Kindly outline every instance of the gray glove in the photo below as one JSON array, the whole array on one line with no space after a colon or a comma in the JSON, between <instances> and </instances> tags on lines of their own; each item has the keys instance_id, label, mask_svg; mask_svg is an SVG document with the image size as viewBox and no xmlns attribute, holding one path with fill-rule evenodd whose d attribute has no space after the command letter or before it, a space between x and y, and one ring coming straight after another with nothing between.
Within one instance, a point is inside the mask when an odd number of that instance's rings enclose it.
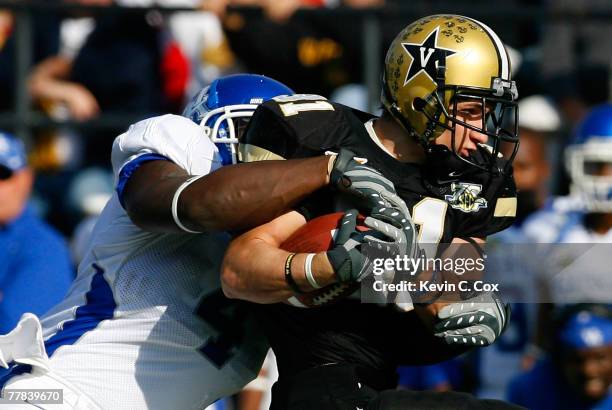
<instances>
[{"instance_id":1,"label":"gray glove","mask_svg":"<svg viewBox=\"0 0 612 410\"><path fill-rule=\"evenodd\" d=\"M394 208L377 208L372 211L371 216L366 218L365 225L383 235L382 238L371 237L367 239L369 245L375 247L373 251L374 255L368 254L372 258L394 258L399 257L402 261L405 257L412 259L418 258L421 252L417 240L417 233L413 222L410 216ZM403 311L408 311L413 309L412 296L407 292L397 292L392 296L388 292L384 292L386 301L393 301L396 308ZM383 280L389 282L398 282L397 270L392 272L386 272L382 277ZM419 272L411 272L415 274Z\"/></svg>"},{"instance_id":2,"label":"gray glove","mask_svg":"<svg viewBox=\"0 0 612 410\"><path fill-rule=\"evenodd\" d=\"M409 214L405 213L398 209L386 207L378 207L373 209L369 217L365 218L365 225L379 233L375 236L366 237L366 241L381 253L380 257L391 258L395 258L396 256L414 258L419 255L419 247L417 243L417 234L412 220Z\"/></svg>"},{"instance_id":3,"label":"gray glove","mask_svg":"<svg viewBox=\"0 0 612 410\"><path fill-rule=\"evenodd\" d=\"M511 311L510 306L503 301L496 292L487 292L460 302L451 303L440 310L437 315L439 320L434 327L435 336L442 338L450 345L479 346L486 346L492 344L503 332L510 318Z\"/></svg>"},{"instance_id":4,"label":"gray glove","mask_svg":"<svg viewBox=\"0 0 612 410\"><path fill-rule=\"evenodd\" d=\"M368 274L371 269L371 264L368 258L364 255L362 247L368 232L361 232L357 230L357 221L358 211L354 208L345 213L340 223L334 242L334 246L331 250L327 251L327 255L337 277L339 282L350 282L359 281Z\"/></svg>"},{"instance_id":5,"label":"gray glove","mask_svg":"<svg viewBox=\"0 0 612 410\"><path fill-rule=\"evenodd\" d=\"M399 209L405 216L410 214L404 202L397 194L394 186L392 182L386 178L378 171L361 163L355 159L355 155L352 151L345 149L340 149L333 166L330 176L330 184L339 191L349 195L355 197L357 206L368 214L375 208L382 207L391 207Z\"/></svg>"},{"instance_id":6,"label":"gray glove","mask_svg":"<svg viewBox=\"0 0 612 410\"><path fill-rule=\"evenodd\" d=\"M354 209L346 212L341 221L339 229L332 249L326 253L340 282L359 281L373 272L372 262L373 258L391 258L408 256L413 257L419 253L419 249L416 240L415 228L410 217L393 208L379 208L374 209L369 217L365 218L365 225L371 229L362 233L356 229L356 224L358 212Z\"/></svg>"}]
</instances>

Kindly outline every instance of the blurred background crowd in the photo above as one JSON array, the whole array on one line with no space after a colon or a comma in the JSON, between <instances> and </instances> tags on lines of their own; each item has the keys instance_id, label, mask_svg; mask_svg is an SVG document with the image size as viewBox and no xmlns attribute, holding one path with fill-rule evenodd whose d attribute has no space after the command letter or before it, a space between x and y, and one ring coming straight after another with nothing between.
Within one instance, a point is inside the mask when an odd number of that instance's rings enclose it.
<instances>
[{"instance_id":1,"label":"blurred background crowd","mask_svg":"<svg viewBox=\"0 0 612 410\"><path fill-rule=\"evenodd\" d=\"M265 73L301 93L319 94L364 111L377 112L384 52L395 35L408 23L423 15L452 12L477 18L494 29L505 42L512 59L512 71L519 88L521 144L514 168L519 194L517 224L491 241L495 243L568 242L565 222L540 218L536 223L526 223L535 213L552 210L550 198L568 196L573 183L564 162L564 153L591 110L612 100L612 3L600 0L508 0L499 5L478 1L323 0L48 0L35 3L0 1L0 65L0 159L0 334L10 331L25 310L40 314L62 298L82 256L95 218L114 191L109 156L113 139L137 120L164 113L180 113L183 103L202 87L219 76L239 72ZM506 398L530 408L611 408L612 369L612 311L608 304L516 304L509 331L493 346L436 366L398 369L402 388L470 391L483 397ZM263 409L275 374L272 356L261 376L238 398L215 404L215 408ZM591 233L581 241L612 243L612 209L583 212L592 217L575 222ZM612 175L612 155L602 159L598 173ZM564 225L547 238L541 226ZM600 149L612 153L612 138ZM607 114L612 137L612 108Z\"/></svg>"}]
</instances>

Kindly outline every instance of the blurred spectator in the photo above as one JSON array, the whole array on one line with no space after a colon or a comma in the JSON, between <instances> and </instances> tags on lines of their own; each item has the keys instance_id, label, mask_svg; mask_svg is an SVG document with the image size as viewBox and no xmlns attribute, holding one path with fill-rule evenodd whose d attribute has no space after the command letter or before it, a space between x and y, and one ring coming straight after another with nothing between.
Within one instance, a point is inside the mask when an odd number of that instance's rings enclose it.
<instances>
[{"instance_id":1,"label":"blurred spectator","mask_svg":"<svg viewBox=\"0 0 612 410\"><path fill-rule=\"evenodd\" d=\"M233 51L249 71L264 73L292 86L312 93L329 96L334 89L345 84L362 82L363 73L363 43L362 20L357 14L295 13L291 14L285 19L270 20L271 10L264 7L263 13L230 9L223 17L223 26ZM382 25L381 54L397 32L406 22L398 18L388 20ZM322 7L323 3L302 2L300 8L317 6ZM368 1L368 6L380 7L385 2L377 1ZM268 7L278 8L281 2L269 2ZM380 61L385 56L379 55Z\"/></svg>"},{"instance_id":2,"label":"blurred spectator","mask_svg":"<svg viewBox=\"0 0 612 410\"><path fill-rule=\"evenodd\" d=\"M30 81L30 90L35 101L54 104L65 105L70 117L80 121L94 118L100 111L144 113L149 114L161 112L166 109L162 88L160 39L158 29L147 22L143 13L108 14L95 15L93 27L91 20L80 21L82 25L79 30L70 30L65 25L62 31L65 36L61 53L42 62L34 68ZM113 0L96 0L96 6L108 6L113 4ZM88 5L92 0L77 0L82 4ZM66 23L74 25L76 21L70 21Z\"/></svg>"},{"instance_id":3,"label":"blurred spectator","mask_svg":"<svg viewBox=\"0 0 612 410\"><path fill-rule=\"evenodd\" d=\"M16 86L15 57L16 52L15 17L11 11L3 9L0 12L0 111L10 110L14 108L13 104ZM31 26L33 31L32 41L29 46L32 54L32 59L35 64L46 58L57 53L59 41L59 19L52 13L48 11L44 12L32 12Z\"/></svg>"},{"instance_id":4,"label":"blurred spectator","mask_svg":"<svg viewBox=\"0 0 612 410\"><path fill-rule=\"evenodd\" d=\"M60 119L73 118L77 120L87 120L98 114L99 110L98 102L91 92L81 84L69 80L74 59L88 36L94 28L95 24L93 17L68 18L61 22L60 35L60 48L58 54L50 56L35 66L32 71L29 82L30 92L34 101L41 104L52 116ZM113 0L105 1L109 5ZM83 4L87 4L86 0L83 0ZM104 5L99 2L95 5Z\"/></svg>"},{"instance_id":5,"label":"blurred spectator","mask_svg":"<svg viewBox=\"0 0 612 410\"><path fill-rule=\"evenodd\" d=\"M189 62L189 81L187 85L187 97L191 96L218 77L239 71L239 65L229 45L217 14L205 11L194 11L192 12L178 12L168 16L168 27L172 37L180 48L185 57Z\"/></svg>"},{"instance_id":6,"label":"blurred spectator","mask_svg":"<svg viewBox=\"0 0 612 410\"><path fill-rule=\"evenodd\" d=\"M84 121L92 119L102 113L110 115L145 117L164 112L177 113L183 103L189 74L189 63L165 26L160 14L132 11L128 12L102 12L89 15L75 12L61 23L61 50L34 67L28 80L34 101L55 119ZM41 176L37 189L49 203L47 219L69 236L83 214L74 213L60 187L67 187L79 167L85 165L109 168L108 158L113 138L124 129L119 123L115 128L81 128L77 130L66 125L37 134L31 163L42 171L53 171ZM107 7L113 4L124 6L136 5L141 6L153 5L151 1L131 0L63 0L85 6ZM178 6L184 5L175 0Z\"/></svg>"},{"instance_id":7,"label":"blurred spectator","mask_svg":"<svg viewBox=\"0 0 612 410\"><path fill-rule=\"evenodd\" d=\"M565 307L554 328L554 350L551 356L538 362L531 370L515 378L508 389L508 400L533 410L553 410L612 409L612 394L610 389L612 385L612 311L609 305L580 305Z\"/></svg>"},{"instance_id":8,"label":"blurred spectator","mask_svg":"<svg viewBox=\"0 0 612 410\"><path fill-rule=\"evenodd\" d=\"M202 3L203 8L215 14L221 18L225 18L229 7L258 7L262 9L267 19L280 23L286 22L298 9L303 8L320 7L325 5L326 0L286 0L282 2L271 0L210 0Z\"/></svg>"},{"instance_id":9,"label":"blurred spectator","mask_svg":"<svg viewBox=\"0 0 612 410\"><path fill-rule=\"evenodd\" d=\"M520 144L519 149L513 163L515 180L517 188L517 216L516 225L520 226L527 217L532 213L543 207L550 191L548 182L551 176L551 166L550 161L553 138L561 129L561 121L559 113L548 99L540 95L534 95L519 101L519 124Z\"/></svg>"},{"instance_id":10,"label":"blurred spectator","mask_svg":"<svg viewBox=\"0 0 612 410\"><path fill-rule=\"evenodd\" d=\"M0 262L0 334L8 333L16 324L23 313L28 312L41 315L62 299L73 278L73 271L68 250L62 238L52 229L36 216L33 210L27 205L30 194L34 176L27 164L23 144L10 134L0 133Z\"/></svg>"}]
</instances>

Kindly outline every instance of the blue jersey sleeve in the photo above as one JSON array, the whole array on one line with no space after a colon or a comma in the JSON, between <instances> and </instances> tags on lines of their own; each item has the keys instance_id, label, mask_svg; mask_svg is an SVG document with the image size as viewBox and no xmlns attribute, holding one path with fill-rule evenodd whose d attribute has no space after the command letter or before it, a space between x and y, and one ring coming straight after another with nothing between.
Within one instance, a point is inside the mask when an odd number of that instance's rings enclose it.
<instances>
[{"instance_id":1,"label":"blue jersey sleeve","mask_svg":"<svg viewBox=\"0 0 612 410\"><path fill-rule=\"evenodd\" d=\"M133 174L142 164L150 161L159 160L163 160L170 161L167 157L157 154L144 154L136 158L124 165L120 172L117 184L116 189L120 203L125 208L123 197L125 187L130 178Z\"/></svg>"}]
</instances>

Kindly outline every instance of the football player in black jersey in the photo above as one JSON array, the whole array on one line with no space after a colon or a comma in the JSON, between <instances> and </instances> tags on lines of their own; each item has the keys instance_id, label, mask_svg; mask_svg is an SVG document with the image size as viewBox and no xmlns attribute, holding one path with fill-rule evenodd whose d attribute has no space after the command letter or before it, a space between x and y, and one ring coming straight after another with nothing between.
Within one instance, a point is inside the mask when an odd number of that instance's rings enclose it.
<instances>
[{"instance_id":1,"label":"football player in black jersey","mask_svg":"<svg viewBox=\"0 0 612 410\"><path fill-rule=\"evenodd\" d=\"M488 235L509 227L516 213L516 194L510 166L518 145L516 86L510 78L510 62L501 40L490 28L471 18L452 15L439 15L422 18L401 31L391 45L386 56L382 98L384 112L380 118L310 95L298 95L262 103L252 118L240 151L244 161L309 157L326 151L339 152L340 148L349 149L390 180L409 211L397 203L394 211L416 223L420 243L483 243ZM298 292L305 292L334 282L362 280L358 258L338 240L332 250L311 256L280 251L279 245L310 218L335 211L334 196L322 189L296 209L235 239L225 256L222 280L226 295L261 303L262 320L278 360L279 380L273 389L273 409L442 408L474 408L484 404L466 396L379 392L396 387L396 365L436 363L465 351L466 346L491 344L503 329L509 317L504 303L493 293L484 294L459 306L432 303L409 312L350 300L314 309L299 309L280 303ZM473 325L473 315L487 315L487 326ZM500 151L505 143L514 147L509 158L502 158ZM420 319L428 316L437 321L436 333ZM409 230L386 215L378 215L392 224ZM504 403L487 403L504 409Z\"/></svg>"}]
</instances>

